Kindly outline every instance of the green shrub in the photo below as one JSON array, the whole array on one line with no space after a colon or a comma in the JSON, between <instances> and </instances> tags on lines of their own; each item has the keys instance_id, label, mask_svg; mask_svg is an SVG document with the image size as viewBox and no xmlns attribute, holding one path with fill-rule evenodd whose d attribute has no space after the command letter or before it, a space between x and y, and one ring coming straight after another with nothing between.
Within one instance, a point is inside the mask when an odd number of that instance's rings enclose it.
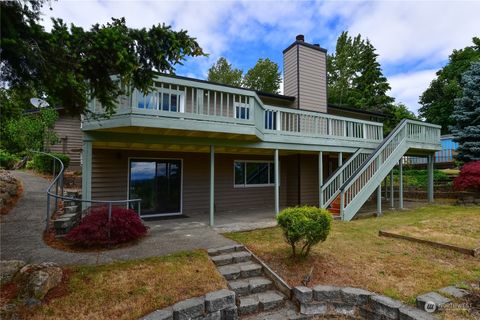
<instances>
[{"instance_id":1,"label":"green shrub","mask_svg":"<svg viewBox=\"0 0 480 320\"><path fill-rule=\"evenodd\" d=\"M8 169L12 169L17 162L19 161L18 157L14 155L3 149L0 149L0 167L3 168Z\"/></svg>"},{"instance_id":2,"label":"green shrub","mask_svg":"<svg viewBox=\"0 0 480 320\"><path fill-rule=\"evenodd\" d=\"M326 210L310 206L304 206L300 207L286 208L277 215L277 223L282 229L285 240L291 247L293 257L296 257L297 253L297 248L301 248L300 252L300 256L307 256L309 253L312 246L320 242L325 241L329 233L331 227L332 217L330 213Z\"/></svg>"},{"instance_id":3,"label":"green shrub","mask_svg":"<svg viewBox=\"0 0 480 320\"><path fill-rule=\"evenodd\" d=\"M34 153L32 166L34 170L44 173L48 173L53 174L54 165L53 164L53 158L47 155L43 154L35 154ZM66 168L68 167L70 159L67 155L59 153L49 153L54 156L55 156L61 160ZM56 171L58 172L59 168L58 161L56 163Z\"/></svg>"}]
</instances>

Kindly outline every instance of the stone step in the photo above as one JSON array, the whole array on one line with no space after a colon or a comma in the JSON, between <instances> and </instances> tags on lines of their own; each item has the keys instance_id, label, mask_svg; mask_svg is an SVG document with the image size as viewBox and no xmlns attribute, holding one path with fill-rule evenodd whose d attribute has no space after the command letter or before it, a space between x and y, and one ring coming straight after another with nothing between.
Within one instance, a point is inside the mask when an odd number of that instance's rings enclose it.
<instances>
[{"instance_id":1,"label":"stone step","mask_svg":"<svg viewBox=\"0 0 480 320\"><path fill-rule=\"evenodd\" d=\"M243 279L230 281L228 283L229 288L235 292L237 296L243 296L255 293L265 292L265 291L273 289L273 285L272 281L264 277L254 277L250 278Z\"/></svg>"},{"instance_id":2,"label":"stone step","mask_svg":"<svg viewBox=\"0 0 480 320\"><path fill-rule=\"evenodd\" d=\"M251 257L250 253L246 251L241 251L237 252L234 252L226 254L223 254L211 257L212 261L218 266L228 265L228 264L244 262L250 261Z\"/></svg>"},{"instance_id":3,"label":"stone step","mask_svg":"<svg viewBox=\"0 0 480 320\"><path fill-rule=\"evenodd\" d=\"M247 278L259 276L262 274L262 266L258 264L251 262L243 262L241 263L237 263L218 267L218 272L228 280L233 280L241 278Z\"/></svg>"},{"instance_id":4,"label":"stone step","mask_svg":"<svg viewBox=\"0 0 480 320\"><path fill-rule=\"evenodd\" d=\"M257 312L273 310L285 305L285 297L277 291L270 290L265 292L253 294L241 297L238 298L237 303L238 310L240 315L244 315L251 314Z\"/></svg>"},{"instance_id":5,"label":"stone step","mask_svg":"<svg viewBox=\"0 0 480 320\"><path fill-rule=\"evenodd\" d=\"M236 252L244 251L244 246L242 245L234 244L236 245L232 245L216 248L212 248L207 250L208 254L211 256L215 256L229 253Z\"/></svg>"},{"instance_id":6,"label":"stone step","mask_svg":"<svg viewBox=\"0 0 480 320\"><path fill-rule=\"evenodd\" d=\"M258 314L254 314L241 318L244 320L306 320L314 317L310 315L304 315L299 313L295 311L294 306L289 308L282 308L277 310L264 312Z\"/></svg>"},{"instance_id":7,"label":"stone step","mask_svg":"<svg viewBox=\"0 0 480 320\"><path fill-rule=\"evenodd\" d=\"M66 200L64 202L63 201L64 207L75 206L80 206L81 204L81 202L80 201Z\"/></svg>"},{"instance_id":8,"label":"stone step","mask_svg":"<svg viewBox=\"0 0 480 320\"><path fill-rule=\"evenodd\" d=\"M78 213L80 210L80 206L75 205L73 206L65 206L64 209L65 214L69 214Z\"/></svg>"}]
</instances>

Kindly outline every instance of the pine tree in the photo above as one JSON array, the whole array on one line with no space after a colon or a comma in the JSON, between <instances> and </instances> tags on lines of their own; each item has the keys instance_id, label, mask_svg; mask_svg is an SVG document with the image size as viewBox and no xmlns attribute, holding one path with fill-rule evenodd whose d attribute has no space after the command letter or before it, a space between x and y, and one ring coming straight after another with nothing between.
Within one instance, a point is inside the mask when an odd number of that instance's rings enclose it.
<instances>
[{"instance_id":1,"label":"pine tree","mask_svg":"<svg viewBox=\"0 0 480 320\"><path fill-rule=\"evenodd\" d=\"M480 62L476 62L471 65L470 69L463 74L462 78L463 92L460 98L456 99L452 117L456 124L450 128L454 136L454 141L459 142L458 155L458 159L465 162L480 160Z\"/></svg>"},{"instance_id":2,"label":"pine tree","mask_svg":"<svg viewBox=\"0 0 480 320\"><path fill-rule=\"evenodd\" d=\"M348 35L348 32L344 31L337 40L335 53L328 56L327 62L329 102L331 104L346 105L366 110L381 111L387 111L395 99L387 95L390 86L386 78L383 74L380 64L377 60L378 56L373 45L367 40L362 39L360 34L353 38Z\"/></svg>"}]
</instances>

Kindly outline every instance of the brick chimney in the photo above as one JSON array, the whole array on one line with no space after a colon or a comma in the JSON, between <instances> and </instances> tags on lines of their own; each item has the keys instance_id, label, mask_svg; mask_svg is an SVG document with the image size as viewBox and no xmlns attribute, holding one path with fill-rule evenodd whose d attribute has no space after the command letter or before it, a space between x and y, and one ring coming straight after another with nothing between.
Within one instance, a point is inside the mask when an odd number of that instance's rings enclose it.
<instances>
[{"instance_id":1,"label":"brick chimney","mask_svg":"<svg viewBox=\"0 0 480 320\"><path fill-rule=\"evenodd\" d=\"M327 88L326 65L326 49L321 48L318 44L310 44L305 42L304 35L296 35L296 41L283 51L284 89L284 94L290 96L296 96L295 107L298 109L323 112L327 112Z\"/></svg>"}]
</instances>

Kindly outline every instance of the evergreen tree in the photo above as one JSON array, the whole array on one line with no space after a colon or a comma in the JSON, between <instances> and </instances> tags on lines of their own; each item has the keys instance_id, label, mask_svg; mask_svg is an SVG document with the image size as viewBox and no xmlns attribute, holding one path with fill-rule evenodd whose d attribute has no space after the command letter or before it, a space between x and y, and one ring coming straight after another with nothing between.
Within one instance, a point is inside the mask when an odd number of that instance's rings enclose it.
<instances>
[{"instance_id":1,"label":"evergreen tree","mask_svg":"<svg viewBox=\"0 0 480 320\"><path fill-rule=\"evenodd\" d=\"M348 35L348 32L344 31L337 40L335 53L328 56L327 61L329 104L346 105L366 110L379 111L387 111L393 102L393 98L387 95L387 91L390 90L390 86L386 78L383 74L381 67L377 60L378 55L369 40L363 40L360 34L353 38Z\"/></svg>"},{"instance_id":2,"label":"evergreen tree","mask_svg":"<svg viewBox=\"0 0 480 320\"><path fill-rule=\"evenodd\" d=\"M260 58L257 62L254 67L249 70L244 77L243 86L247 88L259 91L270 93L278 93L280 88L281 76L279 69L278 64L268 59L262 59Z\"/></svg>"},{"instance_id":3,"label":"evergreen tree","mask_svg":"<svg viewBox=\"0 0 480 320\"><path fill-rule=\"evenodd\" d=\"M231 64L229 64L226 58L222 57L217 60L217 61L208 71L208 80L212 82L224 84L234 86L240 87L242 84L243 75L243 71L240 69L233 68Z\"/></svg>"},{"instance_id":4,"label":"evergreen tree","mask_svg":"<svg viewBox=\"0 0 480 320\"><path fill-rule=\"evenodd\" d=\"M451 128L455 141L459 143L458 153L458 159L465 162L480 160L480 62L476 62L471 65L470 69L463 74L462 79L463 91L461 97L456 99L452 118L456 123Z\"/></svg>"},{"instance_id":5,"label":"evergreen tree","mask_svg":"<svg viewBox=\"0 0 480 320\"><path fill-rule=\"evenodd\" d=\"M450 56L447 65L437 72L437 78L432 81L429 86L420 97L419 103L423 106L419 110L419 115L424 118L428 122L437 124L442 126L442 133L445 134L449 132L449 129L456 121L451 117L455 103L455 99L462 95L461 80L461 76L470 67L473 62L480 61L480 38L473 37L473 45L460 50L454 50Z\"/></svg>"}]
</instances>

